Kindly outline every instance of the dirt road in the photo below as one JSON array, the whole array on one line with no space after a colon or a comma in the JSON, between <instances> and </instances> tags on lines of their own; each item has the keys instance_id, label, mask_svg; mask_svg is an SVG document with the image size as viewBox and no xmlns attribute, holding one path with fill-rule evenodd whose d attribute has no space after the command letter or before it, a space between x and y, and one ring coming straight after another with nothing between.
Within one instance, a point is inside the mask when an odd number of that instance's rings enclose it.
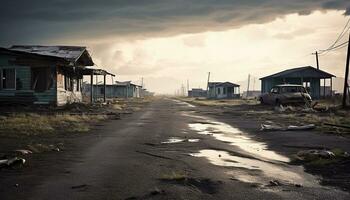
<instances>
[{"instance_id":1,"label":"dirt road","mask_svg":"<svg viewBox=\"0 0 350 200\"><path fill-rule=\"evenodd\" d=\"M93 130L92 134L82 137L73 139L71 143L72 147L62 152L54 154L49 154L34 160L35 166L24 171L0 171L0 199L62 199L66 200L71 199L294 199L350 199L348 193L332 187L321 186L318 177L305 173L302 167L289 164L289 152L277 150L280 144L272 145L271 141L281 142L270 135L270 142L264 141L264 137L258 137L248 131L257 129L258 125L238 117L233 120L213 115L206 114L206 110L173 99L159 99L149 104L146 108L131 115L121 120L109 121ZM284 139L286 144L289 139Z\"/></svg>"}]
</instances>

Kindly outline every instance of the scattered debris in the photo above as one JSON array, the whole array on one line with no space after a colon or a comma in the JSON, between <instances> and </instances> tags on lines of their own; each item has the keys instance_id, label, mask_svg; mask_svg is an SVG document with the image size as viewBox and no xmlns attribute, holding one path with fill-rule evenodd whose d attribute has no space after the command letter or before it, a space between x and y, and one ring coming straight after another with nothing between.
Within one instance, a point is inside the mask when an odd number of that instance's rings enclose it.
<instances>
[{"instance_id":1,"label":"scattered debris","mask_svg":"<svg viewBox=\"0 0 350 200\"><path fill-rule=\"evenodd\" d=\"M174 137L169 138L167 141L163 142L160 143L164 144L179 143L186 141L185 140L185 139L178 138Z\"/></svg>"},{"instance_id":2,"label":"scattered debris","mask_svg":"<svg viewBox=\"0 0 350 200\"><path fill-rule=\"evenodd\" d=\"M82 184L80 185L72 186L71 189L82 189L88 187L88 185L86 184Z\"/></svg>"},{"instance_id":3,"label":"scattered debris","mask_svg":"<svg viewBox=\"0 0 350 200\"><path fill-rule=\"evenodd\" d=\"M315 128L317 127L313 124L304 125L300 126L290 125L286 127L281 126L277 125L265 124L261 124L261 130L264 131L288 131L305 130L310 130Z\"/></svg>"},{"instance_id":4,"label":"scattered debris","mask_svg":"<svg viewBox=\"0 0 350 200\"><path fill-rule=\"evenodd\" d=\"M342 128L350 129L350 126L337 124L325 123L324 124L324 125L331 126L335 127Z\"/></svg>"},{"instance_id":5,"label":"scattered debris","mask_svg":"<svg viewBox=\"0 0 350 200\"><path fill-rule=\"evenodd\" d=\"M267 186L281 186L282 184L277 180L271 180L270 182L269 180L269 185Z\"/></svg>"},{"instance_id":6,"label":"scattered debris","mask_svg":"<svg viewBox=\"0 0 350 200\"><path fill-rule=\"evenodd\" d=\"M5 168L3 167L7 168L11 167L12 169L12 167L23 166L25 163L26 162L25 159L17 157L12 157L14 158L0 160L0 168Z\"/></svg>"},{"instance_id":7,"label":"scattered debris","mask_svg":"<svg viewBox=\"0 0 350 200\"><path fill-rule=\"evenodd\" d=\"M60 150L59 146L63 146L59 144L57 145L50 144L50 145L41 144L39 143L40 144L35 144L27 145L28 148L31 152L38 153L46 152L51 151L55 151L59 152Z\"/></svg>"},{"instance_id":8,"label":"scattered debris","mask_svg":"<svg viewBox=\"0 0 350 200\"><path fill-rule=\"evenodd\" d=\"M297 153L297 157L301 160L311 160L317 158L323 158L327 159L334 158L335 156L335 155L332 151L324 150L302 150Z\"/></svg>"},{"instance_id":9,"label":"scattered debris","mask_svg":"<svg viewBox=\"0 0 350 200\"><path fill-rule=\"evenodd\" d=\"M194 143L199 142L199 139L185 139L174 137L172 137L168 139L168 140L160 143L165 144L178 143L187 142Z\"/></svg>"},{"instance_id":10,"label":"scattered debris","mask_svg":"<svg viewBox=\"0 0 350 200\"><path fill-rule=\"evenodd\" d=\"M287 105L289 106L278 105L280 106L275 106L274 109L275 111L280 112L294 112L298 111L303 112L316 112L316 110L311 106L301 106L295 107L297 106L293 106Z\"/></svg>"},{"instance_id":11,"label":"scattered debris","mask_svg":"<svg viewBox=\"0 0 350 200\"><path fill-rule=\"evenodd\" d=\"M14 151L23 155L32 154L33 152L29 150L23 149L19 149Z\"/></svg>"}]
</instances>

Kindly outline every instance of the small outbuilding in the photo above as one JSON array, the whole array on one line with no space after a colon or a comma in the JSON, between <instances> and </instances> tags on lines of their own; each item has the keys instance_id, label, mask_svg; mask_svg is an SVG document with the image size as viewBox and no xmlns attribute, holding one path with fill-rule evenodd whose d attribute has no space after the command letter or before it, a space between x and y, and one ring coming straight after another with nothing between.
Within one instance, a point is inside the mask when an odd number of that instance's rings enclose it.
<instances>
[{"instance_id":1,"label":"small outbuilding","mask_svg":"<svg viewBox=\"0 0 350 200\"><path fill-rule=\"evenodd\" d=\"M285 70L281 72L264 77L259 79L262 81L261 88L262 93L266 93L270 91L272 87L281 84L297 84L302 85L307 88L310 94L313 99L317 99L321 98L321 93L326 95L325 91L321 92L321 89L326 91L326 80L329 79L330 85L330 90L332 90L332 78L335 77L334 75L324 71L315 68L310 66L301 67ZM321 80L323 80L323 85L321 88Z\"/></svg>"},{"instance_id":2,"label":"small outbuilding","mask_svg":"<svg viewBox=\"0 0 350 200\"><path fill-rule=\"evenodd\" d=\"M240 85L229 82L209 82L208 85L208 98L219 99L229 99L240 98Z\"/></svg>"}]
</instances>

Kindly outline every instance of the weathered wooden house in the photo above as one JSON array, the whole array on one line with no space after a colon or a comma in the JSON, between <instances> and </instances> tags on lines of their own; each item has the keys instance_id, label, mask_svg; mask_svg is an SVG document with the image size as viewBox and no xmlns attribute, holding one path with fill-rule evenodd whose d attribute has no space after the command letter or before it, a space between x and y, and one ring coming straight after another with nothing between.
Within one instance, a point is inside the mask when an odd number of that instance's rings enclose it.
<instances>
[{"instance_id":1,"label":"weathered wooden house","mask_svg":"<svg viewBox=\"0 0 350 200\"><path fill-rule=\"evenodd\" d=\"M82 102L82 97L81 88L83 76L88 75L92 76L97 74L106 75L106 71L97 69L88 68L85 66L94 66L93 61L86 47L74 46L13 46L9 48L0 48L0 103L23 104L37 104L62 105L75 102Z\"/></svg>"},{"instance_id":2,"label":"weathered wooden house","mask_svg":"<svg viewBox=\"0 0 350 200\"><path fill-rule=\"evenodd\" d=\"M93 85L93 91L95 91L94 95L98 98L101 98L103 95L105 91L106 93L106 97L109 98L138 98L142 97L142 87L138 85L131 83L131 81L127 81L121 82L117 81L113 84L106 85L106 86L105 90L103 85Z\"/></svg>"},{"instance_id":3,"label":"weathered wooden house","mask_svg":"<svg viewBox=\"0 0 350 200\"><path fill-rule=\"evenodd\" d=\"M259 79L262 81L261 88L262 93L266 93L270 91L272 87L276 85L283 84L297 84L305 86L313 99L318 99L322 97L321 94L321 89L326 90L326 79L330 79L330 91L332 91L332 78L336 76L329 73L315 68L310 66L301 67L285 70L281 72L268 76ZM323 87L321 87L321 80L323 80ZM322 94L327 94L324 90Z\"/></svg>"},{"instance_id":4,"label":"weathered wooden house","mask_svg":"<svg viewBox=\"0 0 350 200\"><path fill-rule=\"evenodd\" d=\"M229 99L240 98L240 85L229 82L209 82L208 87L208 98L219 99Z\"/></svg>"}]
</instances>

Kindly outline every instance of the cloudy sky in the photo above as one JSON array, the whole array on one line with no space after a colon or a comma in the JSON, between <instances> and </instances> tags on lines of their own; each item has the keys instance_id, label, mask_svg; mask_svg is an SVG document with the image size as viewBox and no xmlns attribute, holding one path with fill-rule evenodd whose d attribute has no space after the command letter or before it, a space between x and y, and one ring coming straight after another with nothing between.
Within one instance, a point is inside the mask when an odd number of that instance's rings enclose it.
<instances>
[{"instance_id":1,"label":"cloudy sky","mask_svg":"<svg viewBox=\"0 0 350 200\"><path fill-rule=\"evenodd\" d=\"M310 65L315 66L315 58L310 54L315 51L328 48L336 39L349 18L350 0L98 0L30 0L12 0L1 3L0 12L0 45L5 47L15 44L68 45L83 45L89 48L96 64L116 74L119 80L132 80L138 84L143 76L146 87L155 92L173 94L188 78L191 87L205 87L208 72L212 72L211 81L229 81L242 84L244 90L249 73L256 79L254 86L259 88L258 78L287 68ZM320 56L320 68L338 76L344 76L345 54L346 48ZM341 41L347 41L346 35Z\"/></svg>"}]
</instances>

